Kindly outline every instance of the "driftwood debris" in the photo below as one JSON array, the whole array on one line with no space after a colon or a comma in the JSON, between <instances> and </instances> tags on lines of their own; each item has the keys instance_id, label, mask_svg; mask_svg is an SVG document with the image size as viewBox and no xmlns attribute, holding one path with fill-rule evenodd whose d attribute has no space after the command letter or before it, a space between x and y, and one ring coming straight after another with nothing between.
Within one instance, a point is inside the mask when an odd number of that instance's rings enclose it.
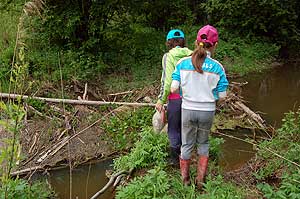
<instances>
[{"instance_id":1,"label":"driftwood debris","mask_svg":"<svg viewBox=\"0 0 300 199\"><path fill-rule=\"evenodd\" d=\"M237 101L232 104L234 107L243 111L250 117L258 124L260 128L265 128L265 121L260 117L261 116L255 113L244 104L242 102L238 101Z\"/></svg>"},{"instance_id":2,"label":"driftwood debris","mask_svg":"<svg viewBox=\"0 0 300 199\"><path fill-rule=\"evenodd\" d=\"M253 111L248 107L245 105L244 101L240 95L241 93L240 86L242 86L247 83L240 83L239 86L237 82L232 85L230 85L228 93L226 98L220 103L218 103L218 111L221 108L229 109L230 110L238 115L245 115L251 120L250 122L254 128L255 127L256 127L262 130L267 131L268 127L266 123L262 117L258 114Z\"/></svg>"}]
</instances>

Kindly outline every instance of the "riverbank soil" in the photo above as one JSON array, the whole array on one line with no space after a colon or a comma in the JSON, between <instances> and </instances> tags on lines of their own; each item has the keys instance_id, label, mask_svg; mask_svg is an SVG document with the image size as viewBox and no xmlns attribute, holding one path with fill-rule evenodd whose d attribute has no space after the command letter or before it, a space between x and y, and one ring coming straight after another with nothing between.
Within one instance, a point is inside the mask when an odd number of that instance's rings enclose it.
<instances>
[{"instance_id":1,"label":"riverbank soil","mask_svg":"<svg viewBox=\"0 0 300 199\"><path fill-rule=\"evenodd\" d=\"M99 126L100 121L91 126L96 121L103 117L94 113L94 111L83 106L75 106L75 113L69 113L64 117L53 117L51 120L50 116L46 117L38 116L35 114L27 118L27 120L21 134L21 139L22 153L24 157L19 169L30 168L36 166L44 167L43 168L69 164L70 161L73 167L92 159L104 157L111 154L112 149L108 143L103 139L104 135L104 131Z\"/></svg>"}]
</instances>

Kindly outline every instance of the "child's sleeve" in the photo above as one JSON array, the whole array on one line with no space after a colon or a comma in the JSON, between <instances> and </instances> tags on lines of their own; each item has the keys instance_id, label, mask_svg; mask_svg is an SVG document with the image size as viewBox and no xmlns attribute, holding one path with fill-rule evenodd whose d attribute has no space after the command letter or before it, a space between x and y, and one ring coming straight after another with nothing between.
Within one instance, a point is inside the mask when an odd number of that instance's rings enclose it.
<instances>
[{"instance_id":1,"label":"child's sleeve","mask_svg":"<svg viewBox=\"0 0 300 199\"><path fill-rule=\"evenodd\" d=\"M180 64L179 64L177 65L176 66L176 67L172 75L172 79L171 90L174 90L179 89L181 79L180 78Z\"/></svg>"},{"instance_id":2,"label":"child's sleeve","mask_svg":"<svg viewBox=\"0 0 300 199\"><path fill-rule=\"evenodd\" d=\"M217 99L226 97L227 93L227 91L226 93L229 84L228 80L227 80L225 72L223 68L222 69L219 74L220 76L220 78L216 87L217 97Z\"/></svg>"}]
</instances>

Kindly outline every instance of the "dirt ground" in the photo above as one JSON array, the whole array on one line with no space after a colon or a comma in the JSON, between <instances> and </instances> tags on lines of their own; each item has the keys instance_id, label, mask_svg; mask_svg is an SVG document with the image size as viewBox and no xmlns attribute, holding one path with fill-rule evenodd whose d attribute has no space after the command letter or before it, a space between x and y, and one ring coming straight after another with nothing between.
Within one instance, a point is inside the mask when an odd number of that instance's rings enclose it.
<instances>
[{"instance_id":1,"label":"dirt ground","mask_svg":"<svg viewBox=\"0 0 300 199\"><path fill-rule=\"evenodd\" d=\"M110 155L112 150L108 143L103 139L104 131L99 127L99 122L92 126L90 125L101 118L96 118L88 119L91 112L90 110L83 106L76 106L76 114L73 118L69 117L69 121L60 120L40 117L41 116L36 116L28 117L24 129L23 129L20 137L21 141L23 160L18 169L33 168L31 167L39 166L45 168L67 165L71 162L73 167L92 159L102 158Z\"/></svg>"}]
</instances>

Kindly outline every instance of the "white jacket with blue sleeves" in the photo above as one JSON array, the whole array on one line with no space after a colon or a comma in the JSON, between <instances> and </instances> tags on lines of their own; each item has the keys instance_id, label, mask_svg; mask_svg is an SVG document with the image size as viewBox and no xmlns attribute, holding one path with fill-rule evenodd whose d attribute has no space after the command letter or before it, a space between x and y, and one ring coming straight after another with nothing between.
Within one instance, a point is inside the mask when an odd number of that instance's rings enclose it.
<instances>
[{"instance_id":1,"label":"white jacket with blue sleeves","mask_svg":"<svg viewBox=\"0 0 300 199\"><path fill-rule=\"evenodd\" d=\"M224 98L226 95L226 91L228 87L228 81L226 77L225 71L222 65L218 61L213 59L208 56L206 57L202 66L203 73L202 74L196 71L192 63L191 56L181 59L177 64L175 70L172 75L172 83L171 87L174 89L181 87L182 101L182 108L190 110L215 111L216 105L216 101L220 98Z\"/></svg>"}]
</instances>

